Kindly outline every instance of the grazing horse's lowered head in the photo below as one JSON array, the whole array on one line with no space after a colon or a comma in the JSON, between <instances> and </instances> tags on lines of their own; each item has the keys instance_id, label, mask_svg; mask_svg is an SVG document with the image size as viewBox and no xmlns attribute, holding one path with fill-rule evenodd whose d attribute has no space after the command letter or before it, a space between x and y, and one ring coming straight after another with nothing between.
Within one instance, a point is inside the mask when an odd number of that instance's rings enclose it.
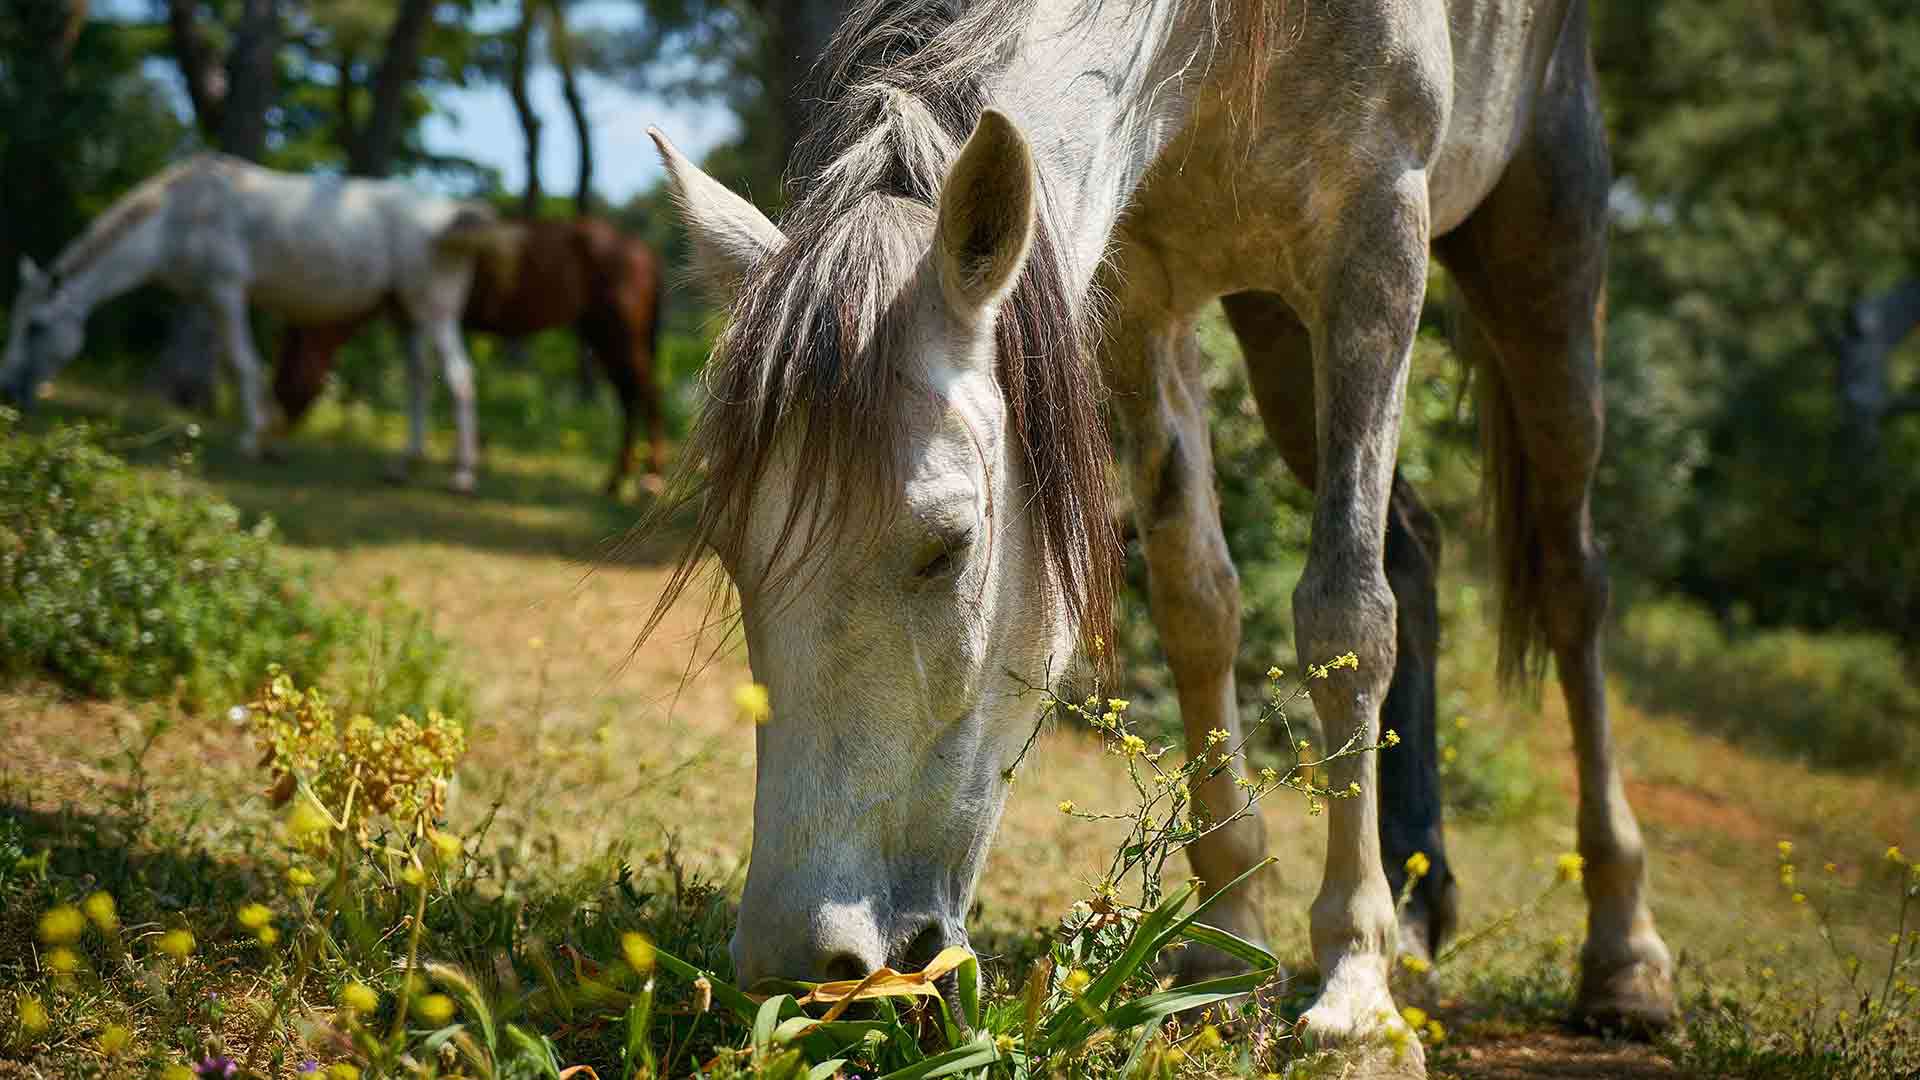
<instances>
[{"instance_id":1,"label":"grazing horse's lowered head","mask_svg":"<svg viewBox=\"0 0 1920 1080\"><path fill-rule=\"evenodd\" d=\"M38 268L29 258L21 257L19 268L20 288L14 303L4 359L0 361L0 401L31 410L39 385L51 379L81 351L84 335L84 313L60 302L58 284L53 275Z\"/></svg>"},{"instance_id":2,"label":"grazing horse's lowered head","mask_svg":"<svg viewBox=\"0 0 1920 1080\"><path fill-rule=\"evenodd\" d=\"M1106 522L1098 449L1082 455L1097 424L1089 385L1051 387L1053 414L1035 417L1035 379L1074 377L1047 326L1069 333L1070 311L1046 312L1027 289L1036 260L1049 261L1036 174L1026 142L1002 114L986 111L929 200L871 190L825 214L827 200L797 209L789 239L754 208L700 172L657 134L705 272L734 296L734 318L717 353L716 402L689 455L706 468L708 496L700 531L737 585L753 672L771 690L772 718L759 729L753 853L732 953L743 983L767 977L857 977L883 965L916 965L965 938L964 920L1007 794L1007 773L1032 726L1038 701L1027 691L1072 656L1080 617L1106 611L1109 571L1090 535ZM1048 352L1052 373L1022 372L1017 359Z\"/></svg>"}]
</instances>

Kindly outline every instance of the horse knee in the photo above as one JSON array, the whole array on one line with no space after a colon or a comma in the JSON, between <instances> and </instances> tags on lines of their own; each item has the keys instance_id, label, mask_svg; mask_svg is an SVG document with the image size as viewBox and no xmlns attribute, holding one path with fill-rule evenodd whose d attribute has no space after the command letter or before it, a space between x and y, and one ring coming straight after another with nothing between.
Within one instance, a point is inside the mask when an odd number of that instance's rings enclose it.
<instances>
[{"instance_id":1,"label":"horse knee","mask_svg":"<svg viewBox=\"0 0 1920 1080\"><path fill-rule=\"evenodd\" d=\"M1311 557L1295 589L1293 599L1298 655L1302 668L1326 663L1350 652L1359 664L1349 676L1377 706L1391 677L1397 653L1397 604L1377 552L1370 557L1333 560Z\"/></svg>"}]
</instances>

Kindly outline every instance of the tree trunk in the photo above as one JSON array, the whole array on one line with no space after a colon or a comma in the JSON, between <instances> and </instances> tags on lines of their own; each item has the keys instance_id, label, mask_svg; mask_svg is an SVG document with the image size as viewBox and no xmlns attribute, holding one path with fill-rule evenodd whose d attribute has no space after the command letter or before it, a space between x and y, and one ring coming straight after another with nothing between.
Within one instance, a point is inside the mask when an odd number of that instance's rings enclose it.
<instances>
[{"instance_id":1,"label":"tree trunk","mask_svg":"<svg viewBox=\"0 0 1920 1080\"><path fill-rule=\"evenodd\" d=\"M780 145L790 148L798 140L810 115L812 95L807 93L811 70L825 52L827 44L845 14L846 0L761 0L763 14L769 24L769 93L773 96L781 130L779 134Z\"/></svg>"},{"instance_id":2,"label":"tree trunk","mask_svg":"<svg viewBox=\"0 0 1920 1080\"><path fill-rule=\"evenodd\" d=\"M594 161L592 136L575 64L575 44L567 23L566 10L567 0L548 0L551 4L550 45L553 60L560 74L564 97L575 133L578 150L578 171L574 198L576 214L582 216L591 213Z\"/></svg>"},{"instance_id":3,"label":"tree trunk","mask_svg":"<svg viewBox=\"0 0 1920 1080\"><path fill-rule=\"evenodd\" d=\"M267 147L267 113L277 95L277 55L282 34L277 0L246 0L227 64L227 95L224 103L219 142L223 151L254 161L263 160Z\"/></svg>"},{"instance_id":4,"label":"tree trunk","mask_svg":"<svg viewBox=\"0 0 1920 1080\"><path fill-rule=\"evenodd\" d=\"M202 132L215 136L223 127L222 110L227 94L227 78L223 66L212 45L202 34L198 25L195 0L167 0L169 37L173 53L181 72L196 121Z\"/></svg>"},{"instance_id":5,"label":"tree trunk","mask_svg":"<svg viewBox=\"0 0 1920 1080\"><path fill-rule=\"evenodd\" d=\"M508 87L523 134L526 177L521 203L521 215L529 220L537 216L542 197L542 187L540 175L540 148L542 123L532 104L528 88L528 81L535 25L541 0L520 0L520 18L512 35Z\"/></svg>"},{"instance_id":6,"label":"tree trunk","mask_svg":"<svg viewBox=\"0 0 1920 1080\"><path fill-rule=\"evenodd\" d=\"M1870 457L1878 454L1880 429L1887 419L1920 410L1920 391L1897 393L1891 383L1888 360L1904 339L1920 325L1920 280L1909 280L1887 292L1854 303L1841 327L1821 334L1836 358L1836 387L1847 419L1850 438L1857 452Z\"/></svg>"},{"instance_id":7,"label":"tree trunk","mask_svg":"<svg viewBox=\"0 0 1920 1080\"><path fill-rule=\"evenodd\" d=\"M349 161L348 172L359 176L382 177L391 172L405 125L407 94L415 81L427 34L432 25L436 0L402 0L373 83L371 107Z\"/></svg>"}]
</instances>

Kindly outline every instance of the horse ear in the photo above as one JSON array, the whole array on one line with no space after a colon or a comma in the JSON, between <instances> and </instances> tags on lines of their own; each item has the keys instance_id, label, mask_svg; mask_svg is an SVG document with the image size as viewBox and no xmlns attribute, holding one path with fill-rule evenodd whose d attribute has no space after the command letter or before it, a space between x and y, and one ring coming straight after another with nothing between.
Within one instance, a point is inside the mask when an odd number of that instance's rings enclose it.
<instances>
[{"instance_id":1,"label":"horse ear","mask_svg":"<svg viewBox=\"0 0 1920 1080\"><path fill-rule=\"evenodd\" d=\"M18 276L23 288L39 285L45 280L45 276L32 259L25 255L19 257L18 268Z\"/></svg>"},{"instance_id":2,"label":"horse ear","mask_svg":"<svg viewBox=\"0 0 1920 1080\"><path fill-rule=\"evenodd\" d=\"M1037 176L1026 140L1006 115L989 108L983 114L951 170L941 191L937 239L938 266L944 291L956 314L972 319L1002 300L1011 290L1025 264L1034 233Z\"/></svg>"},{"instance_id":3,"label":"horse ear","mask_svg":"<svg viewBox=\"0 0 1920 1080\"><path fill-rule=\"evenodd\" d=\"M674 198L683 213L692 240L697 270L710 286L727 300L752 268L785 245L785 239L777 227L752 204L703 172L674 146L658 128L650 127L647 133L654 142L667 169Z\"/></svg>"}]
</instances>

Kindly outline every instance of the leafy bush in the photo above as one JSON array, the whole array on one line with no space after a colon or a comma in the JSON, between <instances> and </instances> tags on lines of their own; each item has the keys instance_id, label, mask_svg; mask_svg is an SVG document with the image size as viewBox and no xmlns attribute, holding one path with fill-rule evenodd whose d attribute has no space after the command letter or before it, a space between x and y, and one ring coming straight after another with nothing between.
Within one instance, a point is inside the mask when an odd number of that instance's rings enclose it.
<instances>
[{"instance_id":1,"label":"leafy bush","mask_svg":"<svg viewBox=\"0 0 1920 1080\"><path fill-rule=\"evenodd\" d=\"M1920 766L1920 690L1909 673L1899 646L1887 637L1865 634L1812 633L1789 629L1764 630L1741 636L1732 635L1701 608L1676 602L1643 604L1627 615L1614 654L1634 693L1652 708L1687 714L1695 724L1737 742L1751 743L1822 766L1911 772Z\"/></svg>"},{"instance_id":2,"label":"leafy bush","mask_svg":"<svg viewBox=\"0 0 1920 1080\"><path fill-rule=\"evenodd\" d=\"M376 716L461 708L465 693L426 617L387 597L368 614L329 608L310 596L308 574L276 549L271 518L244 526L239 510L190 479L191 452L181 452L166 476L154 477L134 469L108 449L105 432L87 425L58 426L40 435L21 430L16 414L0 409L0 677L40 675L82 695L139 700L172 697L191 712L222 707L249 696L276 663L298 679L337 672L352 689L353 710Z\"/></svg>"},{"instance_id":3,"label":"leafy bush","mask_svg":"<svg viewBox=\"0 0 1920 1080\"><path fill-rule=\"evenodd\" d=\"M104 697L157 698L178 692L190 708L223 703L241 696L274 661L307 676L318 674L351 625L309 598L304 577L285 563L273 548L270 518L243 529L237 509L190 483L179 467L158 482L144 478L104 448L100 431L85 425L58 427L41 437L20 432L13 413L0 413L0 670L15 675L38 671L81 693Z\"/></svg>"}]
</instances>

